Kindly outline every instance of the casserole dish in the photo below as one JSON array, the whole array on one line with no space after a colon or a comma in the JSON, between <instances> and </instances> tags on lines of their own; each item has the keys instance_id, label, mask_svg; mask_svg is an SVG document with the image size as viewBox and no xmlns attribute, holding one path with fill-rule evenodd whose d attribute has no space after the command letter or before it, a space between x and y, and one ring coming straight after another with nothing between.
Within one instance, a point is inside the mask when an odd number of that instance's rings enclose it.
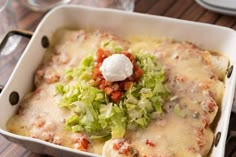
<instances>
[{"instance_id":1,"label":"casserole dish","mask_svg":"<svg viewBox=\"0 0 236 157\"><path fill-rule=\"evenodd\" d=\"M97 29L110 31L123 37L136 35L156 37L165 37L180 41L190 41L202 48L211 50L221 52L230 58L231 68L235 63L235 58L233 57L233 53L236 49L234 45L236 39L236 35L234 31L226 28L204 24L197 23L178 20L167 18L131 13L102 9L96 9L74 6L68 6L55 9L46 16L37 29L11 77L3 91L0 97L0 101L1 120L0 119L1 134L8 139L21 145L35 152L47 154L55 156L77 156L78 154L86 156L95 156L94 154L75 151L64 147L58 146L34 139L19 136L7 132L5 126L7 121L15 112L18 106L18 100L12 103L16 105L11 105L9 99L18 95L20 99L29 91L33 88L33 74L41 62L44 55L44 49L40 44L42 39L45 40L45 36L49 38L49 44L53 33L59 28L82 28L90 30ZM235 73L234 70L225 82L226 84L225 96L224 96L221 108L221 117L215 130L215 134L218 140L215 140L215 146L212 150L211 156L224 156L224 150L228 127L228 124L233 100L235 83ZM106 19L111 22L104 24L100 19ZM29 66L29 62L34 64ZM76 18L79 14L80 18ZM127 23L130 25L123 25Z\"/></svg>"}]
</instances>

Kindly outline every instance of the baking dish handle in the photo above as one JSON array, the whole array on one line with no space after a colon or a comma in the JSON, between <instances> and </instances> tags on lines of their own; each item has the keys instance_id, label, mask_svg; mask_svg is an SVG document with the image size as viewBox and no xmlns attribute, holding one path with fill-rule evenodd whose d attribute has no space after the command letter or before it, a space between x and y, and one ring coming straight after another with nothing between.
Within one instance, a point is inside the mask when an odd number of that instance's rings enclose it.
<instances>
[{"instance_id":1,"label":"baking dish handle","mask_svg":"<svg viewBox=\"0 0 236 157\"><path fill-rule=\"evenodd\" d=\"M6 45L8 41L8 39L12 36L16 36L14 35L18 36L21 36L27 38L31 39L30 38L32 37L33 33L34 32L24 30L12 30L8 32L4 37L1 43L0 44L0 55L2 51ZM0 85L0 94L1 92L2 91L4 86L2 85Z\"/></svg>"},{"instance_id":2,"label":"baking dish handle","mask_svg":"<svg viewBox=\"0 0 236 157\"><path fill-rule=\"evenodd\" d=\"M33 32L25 30L12 30L8 32L5 36L0 44L0 55L3 49L6 45L8 41L8 39L12 36L16 35L21 36L27 38L31 39L30 38L32 37L33 33Z\"/></svg>"},{"instance_id":3,"label":"baking dish handle","mask_svg":"<svg viewBox=\"0 0 236 157\"><path fill-rule=\"evenodd\" d=\"M224 154L228 157L235 157L236 153L236 144L235 146L236 142L236 131L231 131L230 130L229 135L227 139L227 143L226 152L228 154Z\"/></svg>"}]
</instances>

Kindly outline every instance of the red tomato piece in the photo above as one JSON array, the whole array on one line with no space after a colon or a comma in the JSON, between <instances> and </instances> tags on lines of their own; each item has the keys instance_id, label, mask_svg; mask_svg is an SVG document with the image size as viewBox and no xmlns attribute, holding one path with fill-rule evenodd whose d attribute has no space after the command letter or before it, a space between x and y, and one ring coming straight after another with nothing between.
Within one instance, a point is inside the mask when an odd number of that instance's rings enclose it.
<instances>
[{"instance_id":1,"label":"red tomato piece","mask_svg":"<svg viewBox=\"0 0 236 157\"><path fill-rule=\"evenodd\" d=\"M118 102L120 99L122 95L122 92L120 91L116 91L111 94L111 98L113 101L114 102Z\"/></svg>"},{"instance_id":2,"label":"red tomato piece","mask_svg":"<svg viewBox=\"0 0 236 157\"><path fill-rule=\"evenodd\" d=\"M109 87L106 87L104 90L107 95L111 95L113 91L113 88Z\"/></svg>"}]
</instances>

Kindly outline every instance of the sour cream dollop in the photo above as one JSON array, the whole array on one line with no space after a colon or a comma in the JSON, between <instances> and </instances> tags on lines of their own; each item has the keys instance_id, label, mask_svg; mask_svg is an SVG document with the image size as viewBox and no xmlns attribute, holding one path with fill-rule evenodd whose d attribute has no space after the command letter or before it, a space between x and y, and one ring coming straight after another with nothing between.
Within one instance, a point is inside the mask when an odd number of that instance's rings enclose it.
<instances>
[{"instance_id":1,"label":"sour cream dollop","mask_svg":"<svg viewBox=\"0 0 236 157\"><path fill-rule=\"evenodd\" d=\"M114 54L104 59L104 60L99 70L100 70L102 74L106 81L113 82L118 81L122 81L129 77L133 74L133 65L128 57L127 57L123 54Z\"/></svg>"}]
</instances>

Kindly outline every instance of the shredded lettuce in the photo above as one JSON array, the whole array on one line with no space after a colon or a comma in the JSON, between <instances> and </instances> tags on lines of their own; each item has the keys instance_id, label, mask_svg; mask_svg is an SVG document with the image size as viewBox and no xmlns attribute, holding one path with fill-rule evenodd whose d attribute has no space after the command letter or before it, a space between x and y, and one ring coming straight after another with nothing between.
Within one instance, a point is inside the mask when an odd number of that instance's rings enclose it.
<instances>
[{"instance_id":1,"label":"shredded lettuce","mask_svg":"<svg viewBox=\"0 0 236 157\"><path fill-rule=\"evenodd\" d=\"M123 49L119 44L114 41L110 40L105 40L101 42L101 48L103 49L107 49L115 53L118 53L122 51Z\"/></svg>"},{"instance_id":2,"label":"shredded lettuce","mask_svg":"<svg viewBox=\"0 0 236 157\"><path fill-rule=\"evenodd\" d=\"M147 54L140 52L134 54L137 59L137 65L144 71L143 75L138 82L135 82L132 86L124 95L119 103L115 103L111 102L104 92L104 91L94 87L94 82L91 76L95 63L94 57L90 56L84 58L81 62L78 67L66 70L63 81L57 84L55 88L58 94L62 96L58 106L72 111L73 115L66 120L65 128L75 132L85 132L89 135L91 139L105 138L109 137L116 138L121 138L124 136L127 129L146 128L151 120L159 116L163 113L162 106L166 97L170 94L164 84L165 78L164 71L158 63L156 57L150 54ZM110 41L104 42L101 47L109 47L113 49L115 53L122 50L120 48Z\"/></svg>"},{"instance_id":3,"label":"shredded lettuce","mask_svg":"<svg viewBox=\"0 0 236 157\"><path fill-rule=\"evenodd\" d=\"M126 94L126 98L124 101L127 107L129 120L127 125L137 128L137 126L143 128L147 127L147 126L152 118L152 113L156 113L155 112L159 113L160 116L162 112L163 112L162 107L165 98L169 95L169 91L167 89L164 84L165 78L164 71L158 63L156 58L153 55L141 52L140 52L136 54L137 59L137 63L144 72L143 76L141 78L138 83L134 83L134 84L131 88Z\"/></svg>"}]
</instances>

